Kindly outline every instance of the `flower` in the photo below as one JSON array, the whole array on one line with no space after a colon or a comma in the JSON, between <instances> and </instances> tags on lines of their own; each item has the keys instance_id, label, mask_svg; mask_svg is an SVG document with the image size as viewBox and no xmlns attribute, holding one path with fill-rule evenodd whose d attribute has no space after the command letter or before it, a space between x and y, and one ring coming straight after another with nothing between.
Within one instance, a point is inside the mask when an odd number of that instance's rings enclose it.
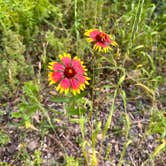
<instances>
[{"instance_id":1,"label":"flower","mask_svg":"<svg viewBox=\"0 0 166 166\"><path fill-rule=\"evenodd\" d=\"M100 53L100 51L104 51L105 53L108 52L109 49L111 49L110 45L115 46L117 46L117 44L114 40L113 42L111 35L109 35L103 32L98 30L99 29L89 29L91 30L87 30L84 34L86 37L87 35L87 40L88 42L92 42L95 43L93 47L94 50L98 50Z\"/></svg>"},{"instance_id":2,"label":"flower","mask_svg":"<svg viewBox=\"0 0 166 166\"><path fill-rule=\"evenodd\" d=\"M75 57L72 59L70 54L68 54L64 53L63 55L59 55L61 62L50 62L48 68L51 70L48 75L48 79L50 83L50 85L53 84L58 84L56 88L56 90L62 93L68 94L69 90L70 91L75 95L80 93L80 91L85 89L85 84L89 85L88 80L90 80L90 79L87 75L86 71L87 71L86 67L84 66L82 61L77 57Z\"/></svg>"},{"instance_id":3,"label":"flower","mask_svg":"<svg viewBox=\"0 0 166 166\"><path fill-rule=\"evenodd\" d=\"M163 116L166 117L166 112L165 113L164 111Z\"/></svg>"}]
</instances>

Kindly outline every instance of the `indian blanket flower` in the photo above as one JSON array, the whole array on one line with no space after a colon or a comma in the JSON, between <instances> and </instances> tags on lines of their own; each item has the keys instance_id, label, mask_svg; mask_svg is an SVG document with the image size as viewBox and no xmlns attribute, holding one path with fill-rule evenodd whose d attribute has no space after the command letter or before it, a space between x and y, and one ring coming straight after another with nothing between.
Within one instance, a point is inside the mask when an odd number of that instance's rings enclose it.
<instances>
[{"instance_id":1,"label":"indian blanket flower","mask_svg":"<svg viewBox=\"0 0 166 166\"><path fill-rule=\"evenodd\" d=\"M69 54L64 53L63 55L59 55L61 62L55 62L57 61L51 62L49 64L49 66L48 66L51 71L49 72L48 77L50 84L57 84L56 89L58 91L61 93L69 94L67 93L70 91L75 95L80 93L80 91L85 89L85 85L89 85L88 81L91 78L87 77L87 70L82 61L77 57L71 58L71 55Z\"/></svg>"},{"instance_id":2,"label":"indian blanket flower","mask_svg":"<svg viewBox=\"0 0 166 166\"><path fill-rule=\"evenodd\" d=\"M91 30L87 30L84 34L87 38L87 41L90 42L94 43L93 49L99 51L99 52L102 51L106 53L106 51L107 53L109 49L111 49L110 45L111 46L112 45L113 46L117 46L117 43L113 40L112 39L111 35L105 33L97 29L89 29Z\"/></svg>"},{"instance_id":3,"label":"indian blanket flower","mask_svg":"<svg viewBox=\"0 0 166 166\"><path fill-rule=\"evenodd\" d=\"M165 113L164 111L163 116L166 117L166 112Z\"/></svg>"}]
</instances>

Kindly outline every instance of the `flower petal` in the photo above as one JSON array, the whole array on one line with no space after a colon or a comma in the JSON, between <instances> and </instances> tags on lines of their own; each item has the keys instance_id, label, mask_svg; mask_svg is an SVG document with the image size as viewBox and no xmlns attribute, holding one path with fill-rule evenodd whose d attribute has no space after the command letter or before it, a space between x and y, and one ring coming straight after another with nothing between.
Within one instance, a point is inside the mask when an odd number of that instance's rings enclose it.
<instances>
[{"instance_id":1,"label":"flower petal","mask_svg":"<svg viewBox=\"0 0 166 166\"><path fill-rule=\"evenodd\" d=\"M106 52L104 53L108 52L109 49L111 49L109 45L104 44L100 42L98 42L94 45L93 49L98 51L101 52L99 51L104 52Z\"/></svg>"},{"instance_id":2,"label":"flower petal","mask_svg":"<svg viewBox=\"0 0 166 166\"><path fill-rule=\"evenodd\" d=\"M101 32L99 30L95 29L92 31L91 31L89 36L95 41L96 41L96 36Z\"/></svg>"},{"instance_id":3,"label":"flower petal","mask_svg":"<svg viewBox=\"0 0 166 166\"><path fill-rule=\"evenodd\" d=\"M64 92L66 95L69 91L70 86L70 82L69 79L65 78L60 82L60 83L57 88L58 91L59 89L60 93Z\"/></svg>"},{"instance_id":4,"label":"flower petal","mask_svg":"<svg viewBox=\"0 0 166 166\"><path fill-rule=\"evenodd\" d=\"M62 79L63 73L61 72L50 72L48 76L50 78L48 78L50 82L50 84L56 83L60 81Z\"/></svg>"},{"instance_id":5,"label":"flower petal","mask_svg":"<svg viewBox=\"0 0 166 166\"><path fill-rule=\"evenodd\" d=\"M86 30L84 34L85 36L94 37L101 32L97 29L88 29L90 30Z\"/></svg>"},{"instance_id":6,"label":"flower petal","mask_svg":"<svg viewBox=\"0 0 166 166\"><path fill-rule=\"evenodd\" d=\"M72 61L72 66L82 66L82 62L81 61L78 57L74 57Z\"/></svg>"},{"instance_id":7,"label":"flower petal","mask_svg":"<svg viewBox=\"0 0 166 166\"><path fill-rule=\"evenodd\" d=\"M62 64L58 63L54 63L53 66L53 70L56 71L64 71L65 68Z\"/></svg>"},{"instance_id":8,"label":"flower petal","mask_svg":"<svg viewBox=\"0 0 166 166\"><path fill-rule=\"evenodd\" d=\"M107 43L97 42L95 45L102 47L102 48L109 47L109 44Z\"/></svg>"},{"instance_id":9,"label":"flower petal","mask_svg":"<svg viewBox=\"0 0 166 166\"><path fill-rule=\"evenodd\" d=\"M71 58L67 57L63 57L62 59L62 63L63 62L65 66L70 66L71 62Z\"/></svg>"},{"instance_id":10,"label":"flower petal","mask_svg":"<svg viewBox=\"0 0 166 166\"><path fill-rule=\"evenodd\" d=\"M60 83L60 87L64 89L68 89L70 86L70 82L68 78L64 78Z\"/></svg>"},{"instance_id":11,"label":"flower petal","mask_svg":"<svg viewBox=\"0 0 166 166\"><path fill-rule=\"evenodd\" d=\"M84 66L83 66L81 61L78 59L74 58L72 61L72 66L77 72L78 73L84 75L86 69L84 69Z\"/></svg>"},{"instance_id":12,"label":"flower petal","mask_svg":"<svg viewBox=\"0 0 166 166\"><path fill-rule=\"evenodd\" d=\"M53 70L53 65L58 62L50 62L48 66L49 69L52 70Z\"/></svg>"},{"instance_id":13,"label":"flower petal","mask_svg":"<svg viewBox=\"0 0 166 166\"><path fill-rule=\"evenodd\" d=\"M64 53L63 55L59 55L59 57L65 66L70 66L71 62L71 55L69 54Z\"/></svg>"},{"instance_id":14,"label":"flower petal","mask_svg":"<svg viewBox=\"0 0 166 166\"><path fill-rule=\"evenodd\" d=\"M86 77L82 75L77 74L75 77L81 84L85 83L86 79Z\"/></svg>"},{"instance_id":15,"label":"flower petal","mask_svg":"<svg viewBox=\"0 0 166 166\"><path fill-rule=\"evenodd\" d=\"M77 80L73 78L72 80L71 78L71 87L74 91L75 90L79 89L80 85L79 81L77 81Z\"/></svg>"}]
</instances>

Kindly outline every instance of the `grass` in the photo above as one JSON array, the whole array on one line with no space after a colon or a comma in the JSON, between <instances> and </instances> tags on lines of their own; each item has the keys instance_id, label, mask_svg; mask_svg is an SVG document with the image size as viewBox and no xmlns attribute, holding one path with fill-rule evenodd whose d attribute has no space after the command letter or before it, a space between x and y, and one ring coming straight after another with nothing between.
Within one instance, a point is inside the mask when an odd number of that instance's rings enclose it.
<instances>
[{"instance_id":1,"label":"grass","mask_svg":"<svg viewBox=\"0 0 166 166\"><path fill-rule=\"evenodd\" d=\"M144 166L149 165L164 165L166 150L165 146L166 126L166 119L163 114L166 110L165 105L165 22L165 16L164 12L165 6L164 0L159 1L149 0L130 1L102 0L95 1L85 0L65 0L61 1L47 0L41 0L37 1L31 0L0 0L0 80L0 165L12 166L15 165L31 165L35 166L46 165L58 165L75 166L80 165L94 166L117 165L117 166L128 165ZM47 78L48 72L47 66L50 61L58 60L58 55L67 52L74 56L76 55L83 60L88 69L88 75L91 79L90 84L81 94L75 96L58 94L53 86L49 86ZM84 35L86 29L96 28L111 34L113 38L118 43L118 47L114 47L107 53L96 52L92 49L92 45L86 42Z\"/></svg>"}]
</instances>

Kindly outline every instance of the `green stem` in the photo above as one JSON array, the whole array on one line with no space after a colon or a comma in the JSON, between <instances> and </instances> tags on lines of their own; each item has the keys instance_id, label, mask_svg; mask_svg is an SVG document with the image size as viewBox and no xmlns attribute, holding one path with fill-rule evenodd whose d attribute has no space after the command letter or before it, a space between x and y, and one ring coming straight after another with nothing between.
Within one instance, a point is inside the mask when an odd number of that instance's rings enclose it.
<instances>
[{"instance_id":1,"label":"green stem","mask_svg":"<svg viewBox=\"0 0 166 166\"><path fill-rule=\"evenodd\" d=\"M120 158L117 166L121 166L122 165L124 161L124 157L127 149L130 143L131 145L132 141L130 140L128 140L124 146L123 150L121 154L121 157Z\"/></svg>"},{"instance_id":2,"label":"green stem","mask_svg":"<svg viewBox=\"0 0 166 166\"><path fill-rule=\"evenodd\" d=\"M49 124L54 132L55 132L55 130L50 118L47 112L43 106L42 107L40 103L39 102L39 106L45 117L46 117Z\"/></svg>"},{"instance_id":3,"label":"green stem","mask_svg":"<svg viewBox=\"0 0 166 166\"><path fill-rule=\"evenodd\" d=\"M92 99L92 106L90 111L89 116L91 119L94 109L94 97L95 93L94 95L95 85L95 64L96 58L95 60L95 56L92 52L92 62L91 60L92 66L92 85L91 83L92 87L91 95Z\"/></svg>"}]
</instances>

